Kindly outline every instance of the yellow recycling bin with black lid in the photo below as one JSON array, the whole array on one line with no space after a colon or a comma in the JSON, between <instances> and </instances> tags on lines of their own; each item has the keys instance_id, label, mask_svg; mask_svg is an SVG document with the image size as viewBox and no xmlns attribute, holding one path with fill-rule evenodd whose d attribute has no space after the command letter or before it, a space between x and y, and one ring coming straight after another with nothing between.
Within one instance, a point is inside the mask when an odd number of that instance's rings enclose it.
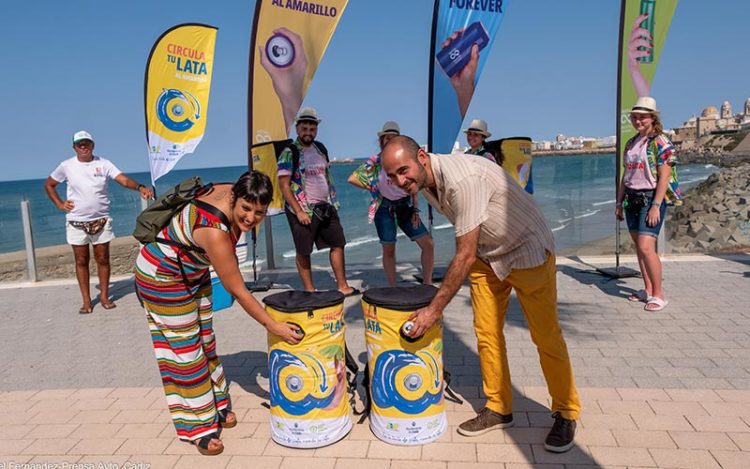
<instances>
[{"instance_id":1,"label":"yellow recycling bin with black lid","mask_svg":"<svg viewBox=\"0 0 750 469\"><path fill-rule=\"evenodd\" d=\"M370 424L371 431L380 439L388 443L398 445L417 445L431 442L439 438L447 428L443 394L442 321L438 320L424 335L415 339L408 337L405 332L412 324L406 320L414 311L429 304L437 292L434 286L421 285L412 287L399 287L377 288L367 290L362 297L362 306L364 313L371 399Z\"/></svg>"},{"instance_id":2,"label":"yellow recycling bin with black lid","mask_svg":"<svg viewBox=\"0 0 750 469\"><path fill-rule=\"evenodd\" d=\"M344 295L335 290L320 292L286 291L270 295L263 299L268 313L274 320L295 325L303 335L303 339L296 345L290 345L279 337L268 333L271 438L278 444L298 448L315 448L331 444L346 436L352 427L348 401L345 397L347 389L345 358L345 326L343 314Z\"/></svg>"}]
</instances>

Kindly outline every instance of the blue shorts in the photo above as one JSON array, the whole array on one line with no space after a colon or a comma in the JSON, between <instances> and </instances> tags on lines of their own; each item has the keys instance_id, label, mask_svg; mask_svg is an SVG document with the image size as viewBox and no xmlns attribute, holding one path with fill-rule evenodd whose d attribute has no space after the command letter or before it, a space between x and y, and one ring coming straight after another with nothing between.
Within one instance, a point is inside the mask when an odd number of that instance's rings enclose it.
<instances>
[{"instance_id":1,"label":"blue shorts","mask_svg":"<svg viewBox=\"0 0 750 469\"><path fill-rule=\"evenodd\" d=\"M644 195L644 204L635 204L628 201L627 205L624 209L627 226L630 233L633 234L657 237L664 221L666 210L666 204L663 200L658 210L660 214L659 222L654 226L647 225L647 215L653 201L654 191L636 191Z\"/></svg>"},{"instance_id":2,"label":"blue shorts","mask_svg":"<svg viewBox=\"0 0 750 469\"><path fill-rule=\"evenodd\" d=\"M379 207L375 214L374 221L381 244L396 244L396 224L413 242L429 233L420 219L419 223L415 228L412 222L412 218L414 210L410 203L411 195L395 201L383 198Z\"/></svg>"}]
</instances>

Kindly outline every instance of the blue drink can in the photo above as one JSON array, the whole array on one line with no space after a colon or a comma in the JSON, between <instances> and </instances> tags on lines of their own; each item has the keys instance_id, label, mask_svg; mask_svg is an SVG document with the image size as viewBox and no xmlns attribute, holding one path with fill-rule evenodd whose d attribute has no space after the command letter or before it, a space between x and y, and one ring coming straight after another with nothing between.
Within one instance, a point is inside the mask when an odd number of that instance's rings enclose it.
<instances>
[{"instance_id":1,"label":"blue drink can","mask_svg":"<svg viewBox=\"0 0 750 469\"><path fill-rule=\"evenodd\" d=\"M648 30L651 35L652 41L654 37L655 13L655 0L641 0L640 5L640 14L648 14L648 16L641 24L641 28ZM652 63L654 58L654 51L652 47L648 48L639 45L638 50L649 50L649 55L637 58L637 61L643 63Z\"/></svg>"},{"instance_id":2,"label":"blue drink can","mask_svg":"<svg viewBox=\"0 0 750 469\"><path fill-rule=\"evenodd\" d=\"M489 36L481 22L477 21L468 26L463 32L446 47L437 53L436 58L438 62L448 77L452 77L461 71L466 65L471 57L471 48L475 43L480 51L486 47L489 42Z\"/></svg>"}]
</instances>

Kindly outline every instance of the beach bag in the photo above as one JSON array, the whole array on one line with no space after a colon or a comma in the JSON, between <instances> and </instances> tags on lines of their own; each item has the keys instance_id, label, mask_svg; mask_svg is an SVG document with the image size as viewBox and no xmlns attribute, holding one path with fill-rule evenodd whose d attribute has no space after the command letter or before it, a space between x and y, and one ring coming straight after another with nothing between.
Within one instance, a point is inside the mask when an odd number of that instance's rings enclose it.
<instances>
[{"instance_id":1,"label":"beach bag","mask_svg":"<svg viewBox=\"0 0 750 469\"><path fill-rule=\"evenodd\" d=\"M189 203L212 188L212 184L203 185L199 177L191 177L181 182L159 197L148 207L137 216L133 237L140 242L144 244L156 242L159 234L169 223L172 218Z\"/></svg>"},{"instance_id":2,"label":"beach bag","mask_svg":"<svg viewBox=\"0 0 750 469\"><path fill-rule=\"evenodd\" d=\"M347 389L352 395L358 369L345 344L344 295L336 290L317 292L310 292L290 290L267 296L263 300L267 312L272 319L294 325L303 338L297 345L291 345L269 332L268 339L271 438L278 444L298 448L314 448L332 444L347 435L352 427L349 411L353 399L346 399Z\"/></svg>"}]
</instances>

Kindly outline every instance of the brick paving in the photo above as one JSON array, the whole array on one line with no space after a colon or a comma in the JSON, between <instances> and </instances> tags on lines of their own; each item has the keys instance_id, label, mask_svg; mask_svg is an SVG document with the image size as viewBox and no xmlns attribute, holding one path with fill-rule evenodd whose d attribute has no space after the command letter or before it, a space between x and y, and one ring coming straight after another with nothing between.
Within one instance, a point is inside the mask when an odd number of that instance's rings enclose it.
<instances>
[{"instance_id":1,"label":"brick paving","mask_svg":"<svg viewBox=\"0 0 750 469\"><path fill-rule=\"evenodd\" d=\"M592 265L611 266L609 259L558 260L560 318L571 354L583 405L575 449L561 455L545 452L542 441L551 423L548 397L536 354L517 302L513 298L505 327L515 395L515 427L467 439L454 430L481 405L481 384L467 288L463 288L445 312L445 362L457 391L467 399L463 405L447 402L449 429L436 443L414 447L394 447L375 439L366 424L358 425L344 440L324 449L298 450L281 447L270 440L268 427L266 345L265 332L237 306L217 313L215 321L219 347L240 425L221 434L226 448L220 457L201 457L193 447L177 440L167 412L145 320L132 290L132 278L115 279L113 293L119 307L108 312L97 306L92 316L77 315L79 290L74 282L56 282L31 286L0 284L0 301L4 326L0 332L0 351L7 360L0 365L0 467L30 467L116 467L289 468L311 463L317 468L534 468L556 469L580 467L750 468L750 256L704 257L672 257L664 262L665 287L670 304L662 313L644 312L643 305L626 301L625 296L640 286L639 279L609 280L591 272ZM346 299L347 342L355 357L364 360L364 335L358 298ZM382 285L382 274L376 269L357 266L348 268L352 283L365 288ZM274 273L273 281L298 286L295 272ZM318 288L334 287L327 272L315 272Z\"/></svg>"}]
</instances>

